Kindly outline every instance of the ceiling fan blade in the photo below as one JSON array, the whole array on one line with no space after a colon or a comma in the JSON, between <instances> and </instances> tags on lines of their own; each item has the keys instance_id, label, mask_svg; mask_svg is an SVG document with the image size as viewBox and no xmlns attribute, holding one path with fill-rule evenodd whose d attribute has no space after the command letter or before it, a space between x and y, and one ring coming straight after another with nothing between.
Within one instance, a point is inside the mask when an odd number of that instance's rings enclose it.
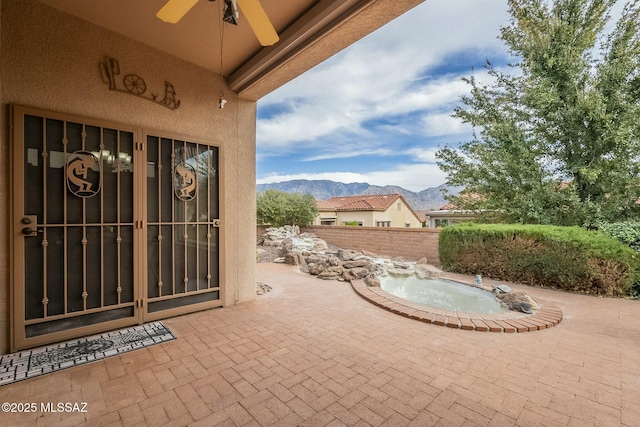
<instances>
[{"instance_id":1,"label":"ceiling fan blade","mask_svg":"<svg viewBox=\"0 0 640 427\"><path fill-rule=\"evenodd\" d=\"M157 12L156 16L163 21L169 23L175 23L179 22L188 11L196 4L198 0L170 0Z\"/></svg>"},{"instance_id":2,"label":"ceiling fan blade","mask_svg":"<svg viewBox=\"0 0 640 427\"><path fill-rule=\"evenodd\" d=\"M237 3L241 10L243 15L246 19L262 46L270 46L276 43L279 39L278 35L261 5L259 0L237 0Z\"/></svg>"}]
</instances>

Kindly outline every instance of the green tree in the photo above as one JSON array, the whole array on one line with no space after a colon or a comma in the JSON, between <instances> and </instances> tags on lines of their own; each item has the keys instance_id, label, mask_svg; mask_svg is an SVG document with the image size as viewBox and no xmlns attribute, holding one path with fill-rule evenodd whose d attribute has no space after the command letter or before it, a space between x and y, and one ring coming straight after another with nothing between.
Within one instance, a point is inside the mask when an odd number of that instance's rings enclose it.
<instances>
[{"instance_id":1,"label":"green tree","mask_svg":"<svg viewBox=\"0 0 640 427\"><path fill-rule=\"evenodd\" d=\"M604 29L616 0L508 0L511 18L509 26L501 28L501 37L509 51L519 61L506 72L487 64L490 83L481 83L473 76L464 79L470 86L470 95L462 97L462 104L452 115L473 126L473 139L457 148L446 147L437 151L438 165L448 176L448 184L463 186L478 197L449 197L461 208L490 212L501 221L566 225L589 225L599 220L616 221L639 216L640 206L636 202L640 196L640 12L638 0L628 2L612 33L604 34Z\"/></svg>"},{"instance_id":2,"label":"green tree","mask_svg":"<svg viewBox=\"0 0 640 427\"><path fill-rule=\"evenodd\" d=\"M267 224L278 227L286 225L297 225L302 226L311 224L317 215L318 211L315 199L311 194L289 193L271 188L257 194L257 217L258 223Z\"/></svg>"}]
</instances>

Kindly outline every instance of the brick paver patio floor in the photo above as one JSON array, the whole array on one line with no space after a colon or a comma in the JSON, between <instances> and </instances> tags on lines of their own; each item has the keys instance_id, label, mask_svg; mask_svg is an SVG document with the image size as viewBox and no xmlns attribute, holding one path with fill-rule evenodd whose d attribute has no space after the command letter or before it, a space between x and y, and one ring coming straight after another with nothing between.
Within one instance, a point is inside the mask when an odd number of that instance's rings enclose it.
<instances>
[{"instance_id":1,"label":"brick paver patio floor","mask_svg":"<svg viewBox=\"0 0 640 427\"><path fill-rule=\"evenodd\" d=\"M640 302L589 297L539 289L527 289L538 301L562 307L565 319L553 328L526 333L500 334L439 327L403 317L375 306L357 295L348 283L318 280L285 265L261 264L258 268L258 280L274 288L256 301L164 320L179 339L94 363L69 369L0 388L0 402L38 403L87 402L87 413L40 412L22 414L0 413L0 425L56 426L60 425L113 426L163 425L226 426L278 425L347 426L463 426L600 426L640 426Z\"/></svg>"}]
</instances>

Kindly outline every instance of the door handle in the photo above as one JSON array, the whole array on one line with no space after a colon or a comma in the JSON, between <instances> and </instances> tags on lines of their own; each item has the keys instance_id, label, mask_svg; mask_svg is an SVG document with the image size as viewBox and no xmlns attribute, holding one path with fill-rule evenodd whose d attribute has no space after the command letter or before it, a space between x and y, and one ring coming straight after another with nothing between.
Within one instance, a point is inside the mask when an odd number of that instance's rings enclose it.
<instances>
[{"instance_id":1,"label":"door handle","mask_svg":"<svg viewBox=\"0 0 640 427\"><path fill-rule=\"evenodd\" d=\"M25 236L36 236L38 232L37 225L37 216L33 215L25 215L20 221L23 226L21 229L21 233Z\"/></svg>"}]
</instances>

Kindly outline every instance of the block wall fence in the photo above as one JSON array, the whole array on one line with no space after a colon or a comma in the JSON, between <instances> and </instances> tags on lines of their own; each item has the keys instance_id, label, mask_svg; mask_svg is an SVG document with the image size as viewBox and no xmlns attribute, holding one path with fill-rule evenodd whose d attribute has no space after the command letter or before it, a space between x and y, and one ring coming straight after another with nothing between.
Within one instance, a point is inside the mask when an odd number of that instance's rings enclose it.
<instances>
[{"instance_id":1,"label":"block wall fence","mask_svg":"<svg viewBox=\"0 0 640 427\"><path fill-rule=\"evenodd\" d=\"M388 257L403 257L413 261L426 257L429 263L435 265L440 265L438 247L440 229L418 228L394 228L339 226L309 226L301 228L301 232L309 232L328 242L341 248L355 250L364 250ZM265 227L258 226L257 233L258 240L265 232Z\"/></svg>"}]
</instances>

